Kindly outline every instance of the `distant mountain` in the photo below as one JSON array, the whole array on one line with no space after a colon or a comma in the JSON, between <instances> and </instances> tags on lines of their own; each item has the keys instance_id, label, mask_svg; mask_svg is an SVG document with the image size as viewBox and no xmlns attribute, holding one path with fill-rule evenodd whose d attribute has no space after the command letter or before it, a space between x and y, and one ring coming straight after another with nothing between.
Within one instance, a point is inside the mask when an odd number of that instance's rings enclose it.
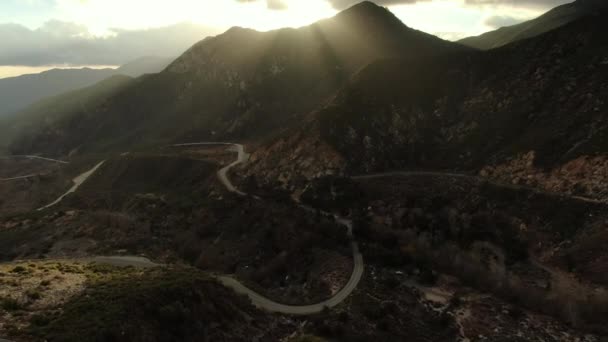
<instances>
[{"instance_id":1,"label":"distant mountain","mask_svg":"<svg viewBox=\"0 0 608 342\"><path fill-rule=\"evenodd\" d=\"M133 77L138 77L145 74L161 72L164 69L176 58L172 57L156 57L148 56L146 57L142 57L130 62L123 65L116 70L116 74L128 76Z\"/></svg>"},{"instance_id":2,"label":"distant mountain","mask_svg":"<svg viewBox=\"0 0 608 342\"><path fill-rule=\"evenodd\" d=\"M44 126L50 125L66 127L68 131L74 118L79 115L93 116L97 113L90 111L100 106L111 97L135 81L132 77L120 75L114 75L92 86L83 88L60 95L40 100L15 116L0 118L0 150L5 149L15 136L27 136L31 134L39 134ZM63 135L63 131L53 131L53 135Z\"/></svg>"},{"instance_id":3,"label":"distant mountain","mask_svg":"<svg viewBox=\"0 0 608 342\"><path fill-rule=\"evenodd\" d=\"M468 37L458 42L470 47L486 50L502 46L512 42L533 37L552 30L574 21L582 17L592 14L596 14L603 8L608 7L608 1L602 0L577 0L577 1L556 7L548 12L537 18L526 22L511 26L499 28L498 30L488 32L476 37Z\"/></svg>"},{"instance_id":4,"label":"distant mountain","mask_svg":"<svg viewBox=\"0 0 608 342\"><path fill-rule=\"evenodd\" d=\"M14 152L35 151L56 154L65 154L77 147L82 151L87 151L138 145L156 145L168 141L202 139L262 137L290 125L297 125L304 116L330 100L354 73L375 60L407 56L425 58L451 51L469 50L464 47L407 27L385 8L364 1L332 18L298 29L285 29L263 32L234 27L221 35L203 40L192 47L162 72L132 84L97 108L89 108L97 115L75 115L69 126L56 122L44 125L39 133L25 136L11 146Z\"/></svg>"},{"instance_id":5,"label":"distant mountain","mask_svg":"<svg viewBox=\"0 0 608 342\"><path fill-rule=\"evenodd\" d=\"M16 112L41 99L92 85L108 77L119 74L134 77L147 73L161 72L174 58L144 57L126 64L118 69L92 69L88 68L76 69L55 69L36 74L0 79L0 117Z\"/></svg>"}]
</instances>

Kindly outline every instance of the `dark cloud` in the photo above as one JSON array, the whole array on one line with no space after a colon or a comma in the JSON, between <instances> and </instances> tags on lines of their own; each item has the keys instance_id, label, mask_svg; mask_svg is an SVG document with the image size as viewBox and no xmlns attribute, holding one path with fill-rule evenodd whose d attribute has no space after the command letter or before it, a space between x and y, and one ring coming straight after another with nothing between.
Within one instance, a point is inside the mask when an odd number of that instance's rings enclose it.
<instances>
[{"instance_id":1,"label":"dark cloud","mask_svg":"<svg viewBox=\"0 0 608 342\"><path fill-rule=\"evenodd\" d=\"M275 10L284 10L288 8L288 6L284 0L266 0L267 6L268 9ZM238 2L243 3L248 3L257 2L260 0L235 0Z\"/></svg>"},{"instance_id":2,"label":"dark cloud","mask_svg":"<svg viewBox=\"0 0 608 342\"><path fill-rule=\"evenodd\" d=\"M85 65L119 65L142 56L175 56L180 54L195 43L209 35L220 33L216 30L186 23L178 24L166 27L143 30L135 30L113 29L114 35L109 37L94 37L85 26L55 20L48 22L38 29L32 30L17 24L0 24L0 65L21 65L34 66L60 64Z\"/></svg>"},{"instance_id":3,"label":"dark cloud","mask_svg":"<svg viewBox=\"0 0 608 342\"><path fill-rule=\"evenodd\" d=\"M522 20L508 16L502 16L498 15L496 16L492 16L486 19L484 23L489 27L498 28L507 26L511 26L519 23L523 21Z\"/></svg>"},{"instance_id":4,"label":"dark cloud","mask_svg":"<svg viewBox=\"0 0 608 342\"><path fill-rule=\"evenodd\" d=\"M469 5L508 5L516 7L540 7L549 8L573 1L574 0L465 0L465 3ZM419 2L432 1L434 0L377 0L371 1L378 5L387 6L405 4L411 4ZM344 9L363 1L361 0L327 0L335 9L340 10Z\"/></svg>"}]
</instances>

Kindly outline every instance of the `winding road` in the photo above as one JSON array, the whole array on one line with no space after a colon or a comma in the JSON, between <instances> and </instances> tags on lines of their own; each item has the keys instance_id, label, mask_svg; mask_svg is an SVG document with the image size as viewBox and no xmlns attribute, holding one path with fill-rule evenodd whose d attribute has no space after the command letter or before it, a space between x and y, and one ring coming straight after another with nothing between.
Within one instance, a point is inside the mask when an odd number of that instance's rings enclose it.
<instances>
[{"instance_id":1,"label":"winding road","mask_svg":"<svg viewBox=\"0 0 608 342\"><path fill-rule=\"evenodd\" d=\"M330 308L340 304L353 292L361 280L364 270L364 262L357 243L354 239L352 221L333 214L337 223L341 224L347 227L353 255L353 271L346 285L332 297L322 302L310 305L286 305L271 300L248 288L230 275L213 275L219 282L240 294L247 295L255 306L265 311L296 315L308 315L322 312L325 308ZM170 147L183 147L225 145L232 151L237 153L237 159L217 172L218 178L228 191L243 196L249 195L237 189L228 177L229 171L234 167L243 163L247 162L249 156L245 151L244 146L240 144L217 142L203 142L199 143L175 144ZM85 260L94 262L122 267L131 266L141 268L160 266L146 258L131 256L100 256ZM106 162L102 161L94 167L80 175L73 180L74 186L56 200L37 210L43 210L51 207L62 201L64 197L74 192ZM303 205L303 209L309 209ZM256 195L252 197L259 199Z\"/></svg>"},{"instance_id":2,"label":"winding road","mask_svg":"<svg viewBox=\"0 0 608 342\"><path fill-rule=\"evenodd\" d=\"M4 156L0 157L0 159L11 159L18 158L37 159L52 162L63 164L68 164L70 163L65 161L49 158L32 155L15 155L13 156ZM16 177L4 178L0 178L0 181L12 181L37 177L40 175L38 174L28 174L30 175L25 175Z\"/></svg>"},{"instance_id":3,"label":"winding road","mask_svg":"<svg viewBox=\"0 0 608 342\"><path fill-rule=\"evenodd\" d=\"M0 157L0 159L13 159L17 158L36 159L41 160L58 163L64 164L68 164L70 163L66 161L43 157L35 155L11 155L9 156L4 156Z\"/></svg>"},{"instance_id":4,"label":"winding road","mask_svg":"<svg viewBox=\"0 0 608 342\"><path fill-rule=\"evenodd\" d=\"M237 160L230 164L219 170L217 174L219 179L226 188L231 192L236 193L242 196L246 196L247 194L238 190L230 181L227 175L229 170L237 165L247 162L249 155L245 151L244 146L241 144L230 143L220 142L203 142L199 143L190 143L170 145L173 147L190 147L199 146L222 145L230 145L233 151L238 153Z\"/></svg>"},{"instance_id":5,"label":"winding road","mask_svg":"<svg viewBox=\"0 0 608 342\"><path fill-rule=\"evenodd\" d=\"M358 245L353 236L352 222L350 220L334 215L336 222L340 223L348 228L348 236L351 241L351 246L353 254L353 271L346 285L331 298L322 302L310 305L286 305L273 301L250 289L231 276L225 275L217 275L216 279L239 294L247 295L250 299L253 305L266 311L297 315L308 315L322 312L326 308L331 308L341 303L350 295L360 282L364 271L364 264L362 254L360 253ZM242 196L247 196L249 195L237 189L232 183L228 177L228 172L234 167L247 161L248 155L241 144L223 143L191 143L187 144L183 144L171 145L174 147L187 147L207 145L231 145L233 150L238 153L237 159L232 163L219 170L217 176L227 190Z\"/></svg>"}]
</instances>

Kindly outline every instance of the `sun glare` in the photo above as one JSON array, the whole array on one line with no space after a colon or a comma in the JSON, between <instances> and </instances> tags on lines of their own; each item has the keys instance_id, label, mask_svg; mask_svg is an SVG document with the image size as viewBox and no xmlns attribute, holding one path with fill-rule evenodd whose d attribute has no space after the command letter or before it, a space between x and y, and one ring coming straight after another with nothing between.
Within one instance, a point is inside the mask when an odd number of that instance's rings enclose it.
<instances>
[{"instance_id":1,"label":"sun glare","mask_svg":"<svg viewBox=\"0 0 608 342\"><path fill-rule=\"evenodd\" d=\"M112 27L128 28L155 27L169 25L179 22L187 21L211 27L226 29L233 26L247 27L263 31L275 29L282 27L297 27L307 25L324 18L333 16L336 12L326 0L283 0L284 9L270 9L264 0L245 2L241 2L234 0L182 0L164 1L132 0L128 1L120 0L58 0L60 17L77 22L86 22L92 33L98 35L107 34Z\"/></svg>"}]
</instances>

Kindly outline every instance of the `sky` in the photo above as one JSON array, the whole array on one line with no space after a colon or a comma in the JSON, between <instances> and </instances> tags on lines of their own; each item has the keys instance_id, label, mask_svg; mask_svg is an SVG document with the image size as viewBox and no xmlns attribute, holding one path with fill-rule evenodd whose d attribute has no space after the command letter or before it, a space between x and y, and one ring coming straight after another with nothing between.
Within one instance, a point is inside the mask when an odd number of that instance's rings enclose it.
<instances>
[{"instance_id":1,"label":"sky","mask_svg":"<svg viewBox=\"0 0 608 342\"><path fill-rule=\"evenodd\" d=\"M169 57L177 56L193 44L209 35L216 35L233 26L247 27L263 31L284 27L300 27L334 15L339 11L355 4L361 0L0 0L0 78L44 70L54 67L117 66L146 55ZM572 0L376 0L377 4L387 7L408 26L451 40L455 40L534 18L552 8Z\"/></svg>"}]
</instances>

